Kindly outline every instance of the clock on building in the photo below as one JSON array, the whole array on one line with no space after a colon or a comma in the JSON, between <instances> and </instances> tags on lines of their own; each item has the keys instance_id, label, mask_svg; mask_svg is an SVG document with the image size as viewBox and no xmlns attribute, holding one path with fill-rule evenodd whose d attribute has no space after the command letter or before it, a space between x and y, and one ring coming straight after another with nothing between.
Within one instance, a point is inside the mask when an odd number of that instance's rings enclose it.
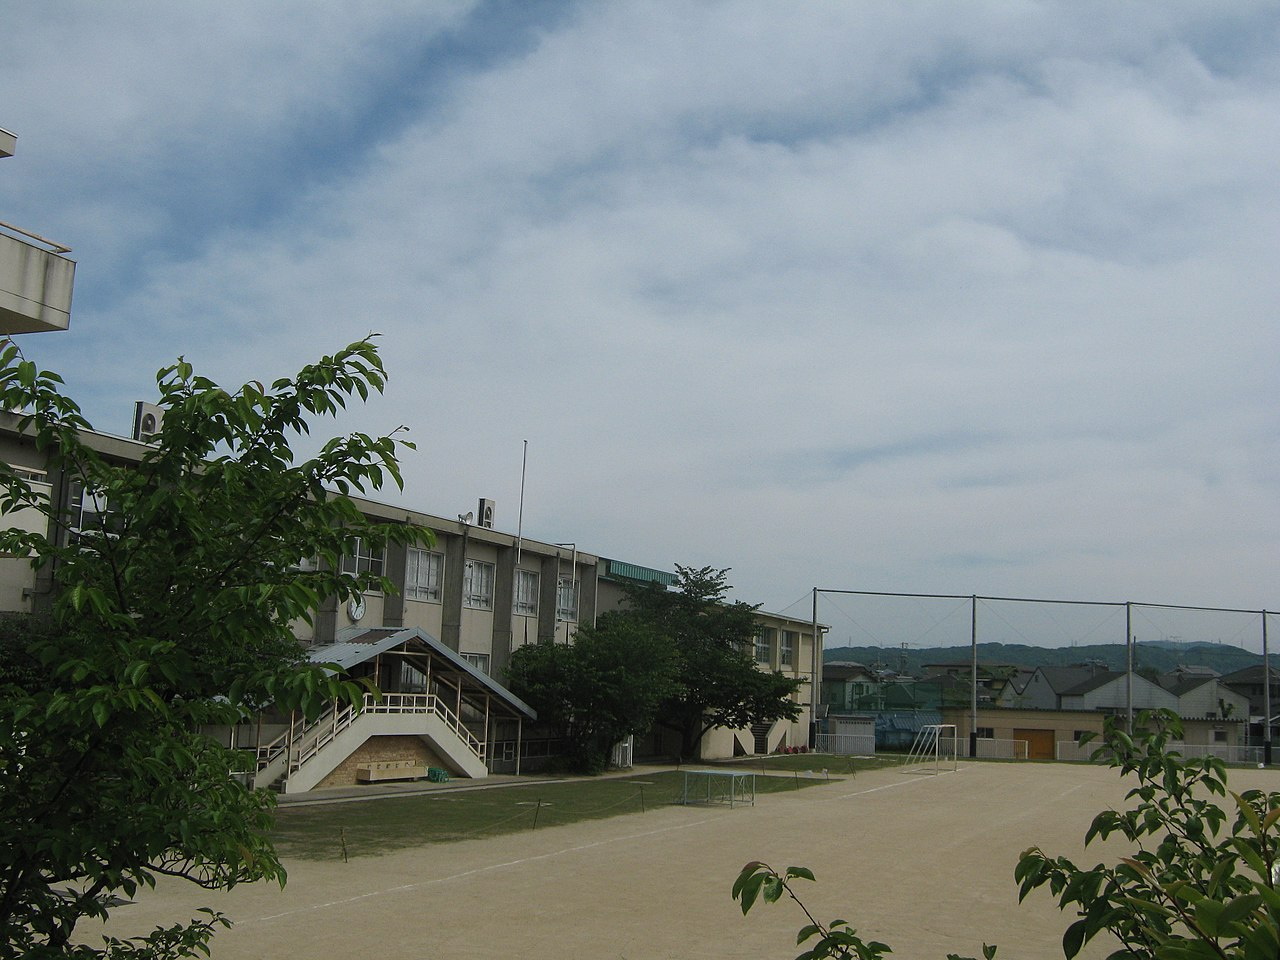
<instances>
[{"instance_id":1,"label":"clock on building","mask_svg":"<svg viewBox=\"0 0 1280 960\"><path fill-rule=\"evenodd\" d=\"M357 593L349 598L347 606L348 617L354 622L359 622L365 614L366 606L364 595Z\"/></svg>"}]
</instances>

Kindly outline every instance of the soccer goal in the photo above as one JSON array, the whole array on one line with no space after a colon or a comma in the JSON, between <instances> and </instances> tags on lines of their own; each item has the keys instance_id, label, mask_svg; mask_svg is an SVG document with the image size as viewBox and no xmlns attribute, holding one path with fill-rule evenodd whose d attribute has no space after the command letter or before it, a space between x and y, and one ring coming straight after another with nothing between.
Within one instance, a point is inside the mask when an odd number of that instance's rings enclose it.
<instances>
[{"instance_id":1,"label":"soccer goal","mask_svg":"<svg viewBox=\"0 0 1280 960\"><path fill-rule=\"evenodd\" d=\"M948 768L953 771L958 769L958 737L956 724L930 724L920 728L906 760L902 767L902 772L937 774Z\"/></svg>"}]
</instances>

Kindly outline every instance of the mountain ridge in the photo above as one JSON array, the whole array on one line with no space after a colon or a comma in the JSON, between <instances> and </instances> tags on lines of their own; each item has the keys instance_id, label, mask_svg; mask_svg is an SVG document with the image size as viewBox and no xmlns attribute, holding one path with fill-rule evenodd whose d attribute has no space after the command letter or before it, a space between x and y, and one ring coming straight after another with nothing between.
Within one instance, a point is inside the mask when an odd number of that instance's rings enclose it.
<instances>
[{"instance_id":1,"label":"mountain ridge","mask_svg":"<svg viewBox=\"0 0 1280 960\"><path fill-rule=\"evenodd\" d=\"M1168 672L1179 666L1202 666L1225 674L1263 662L1261 655L1224 644L1201 642L1185 644L1162 641L1136 642L1134 653L1136 671ZM1021 644L990 642L976 645L980 666L1010 665L1031 668L1046 666L1070 666L1091 661L1119 671L1125 670L1127 652L1124 644L1098 644L1059 648L1044 648ZM873 667L921 676L924 666L934 664L971 663L972 646L915 648L864 646L843 646L824 650L823 663L850 661Z\"/></svg>"}]
</instances>

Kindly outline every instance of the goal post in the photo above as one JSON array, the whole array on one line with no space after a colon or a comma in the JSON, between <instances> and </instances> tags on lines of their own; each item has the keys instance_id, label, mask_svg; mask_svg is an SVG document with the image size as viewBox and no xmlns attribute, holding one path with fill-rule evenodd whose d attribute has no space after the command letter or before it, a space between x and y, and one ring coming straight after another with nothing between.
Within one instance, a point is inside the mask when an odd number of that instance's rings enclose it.
<instances>
[{"instance_id":1,"label":"goal post","mask_svg":"<svg viewBox=\"0 0 1280 960\"><path fill-rule=\"evenodd\" d=\"M904 771L932 773L938 774L949 764L952 771L958 769L959 744L957 726L953 724L930 724L920 727L903 767Z\"/></svg>"}]
</instances>

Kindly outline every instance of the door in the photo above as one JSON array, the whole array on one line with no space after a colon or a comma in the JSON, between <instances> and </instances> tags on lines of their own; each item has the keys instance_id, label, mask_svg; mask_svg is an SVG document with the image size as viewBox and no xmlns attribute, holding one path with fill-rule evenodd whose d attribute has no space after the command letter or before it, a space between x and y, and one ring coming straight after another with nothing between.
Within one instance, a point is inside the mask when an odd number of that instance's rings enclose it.
<instances>
[{"instance_id":1,"label":"door","mask_svg":"<svg viewBox=\"0 0 1280 960\"><path fill-rule=\"evenodd\" d=\"M1027 758L1031 760L1042 759L1052 760L1056 759L1055 750L1055 734L1054 730L1028 729L1015 729L1012 736L1016 740L1025 740L1027 744Z\"/></svg>"}]
</instances>

